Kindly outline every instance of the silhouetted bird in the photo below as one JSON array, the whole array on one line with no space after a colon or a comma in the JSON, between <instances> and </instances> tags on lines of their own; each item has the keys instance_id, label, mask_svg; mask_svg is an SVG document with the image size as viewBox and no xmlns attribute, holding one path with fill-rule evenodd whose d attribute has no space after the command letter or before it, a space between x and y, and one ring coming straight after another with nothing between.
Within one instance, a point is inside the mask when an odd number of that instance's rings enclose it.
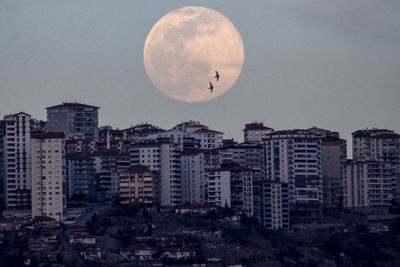
<instances>
[{"instance_id":1,"label":"silhouetted bird","mask_svg":"<svg viewBox=\"0 0 400 267\"><path fill-rule=\"evenodd\" d=\"M210 89L211 94L213 91L214 86L213 85L211 82L209 82L210 86L208 89Z\"/></svg>"},{"instance_id":2,"label":"silhouetted bird","mask_svg":"<svg viewBox=\"0 0 400 267\"><path fill-rule=\"evenodd\" d=\"M218 83L219 79L220 75L219 75L218 71L215 71L216 75L215 74L214 79L215 77Z\"/></svg>"}]
</instances>

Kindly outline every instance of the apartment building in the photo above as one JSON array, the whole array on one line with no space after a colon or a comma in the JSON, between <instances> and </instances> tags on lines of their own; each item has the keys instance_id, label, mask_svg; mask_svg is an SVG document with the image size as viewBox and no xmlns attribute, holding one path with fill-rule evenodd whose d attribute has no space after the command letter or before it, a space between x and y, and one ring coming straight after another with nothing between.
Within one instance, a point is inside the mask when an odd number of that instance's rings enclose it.
<instances>
[{"instance_id":1,"label":"apartment building","mask_svg":"<svg viewBox=\"0 0 400 267\"><path fill-rule=\"evenodd\" d=\"M262 143L264 137L268 134L274 131L274 129L264 126L262 122L252 122L254 123L245 124L245 128L243 129L244 135L244 142L255 142Z\"/></svg>"},{"instance_id":2,"label":"apartment building","mask_svg":"<svg viewBox=\"0 0 400 267\"><path fill-rule=\"evenodd\" d=\"M98 139L98 113L99 107L82 104L74 102L76 103L64 103L46 108L47 110L47 127L48 131L53 132L63 132L66 136L67 140L76 136L82 137L88 139Z\"/></svg>"},{"instance_id":3,"label":"apartment building","mask_svg":"<svg viewBox=\"0 0 400 267\"><path fill-rule=\"evenodd\" d=\"M111 149L106 151L95 152L89 156L93 158L94 162L96 182L96 186L95 190L97 195L96 197L103 203L110 203L118 199L120 190L119 188L120 184L119 177L120 179L120 173L130 167L130 161L129 154L125 153L120 153L117 151Z\"/></svg>"},{"instance_id":4,"label":"apartment building","mask_svg":"<svg viewBox=\"0 0 400 267\"><path fill-rule=\"evenodd\" d=\"M181 167L181 191L182 195L181 202L183 204L203 204L207 203L207 172L212 169L220 168L220 159L218 151L214 150L196 149L187 149L182 151L180 155Z\"/></svg>"},{"instance_id":5,"label":"apartment building","mask_svg":"<svg viewBox=\"0 0 400 267\"><path fill-rule=\"evenodd\" d=\"M158 186L158 179L157 172L152 172L148 167L141 165L135 165L125 170L120 173L120 203L130 205L150 205L157 204L159 195Z\"/></svg>"},{"instance_id":6,"label":"apartment building","mask_svg":"<svg viewBox=\"0 0 400 267\"><path fill-rule=\"evenodd\" d=\"M18 113L4 116L3 125L3 137L2 141L3 145L3 172L4 198L5 208L11 210L31 210L31 157L30 153L31 149L30 139L31 121L31 116L23 112Z\"/></svg>"},{"instance_id":7,"label":"apartment building","mask_svg":"<svg viewBox=\"0 0 400 267\"><path fill-rule=\"evenodd\" d=\"M158 138L154 140L145 140L131 144L130 149L130 166L141 165L147 166L152 171L158 172L160 179L160 204L163 206L175 206L181 204L181 188L180 165L180 152L177 144L173 143L169 138Z\"/></svg>"},{"instance_id":8,"label":"apartment building","mask_svg":"<svg viewBox=\"0 0 400 267\"><path fill-rule=\"evenodd\" d=\"M306 130L285 130L273 132L267 135L264 140L265 169L266 179L289 184L289 200L292 223L314 223L319 222L321 218L323 198L322 197L322 185L321 136L310 132Z\"/></svg>"},{"instance_id":9,"label":"apartment building","mask_svg":"<svg viewBox=\"0 0 400 267\"><path fill-rule=\"evenodd\" d=\"M353 211L371 214L387 214L392 201L394 197L396 182L396 165L390 162L374 161L362 159L357 160L349 160L346 165L346 169L344 183L344 207Z\"/></svg>"},{"instance_id":10,"label":"apartment building","mask_svg":"<svg viewBox=\"0 0 400 267\"><path fill-rule=\"evenodd\" d=\"M221 168L210 170L208 173L208 203L223 207L227 206L237 210L244 211L249 216L253 216L253 182L254 170L236 165L235 164L222 166Z\"/></svg>"},{"instance_id":11,"label":"apartment building","mask_svg":"<svg viewBox=\"0 0 400 267\"><path fill-rule=\"evenodd\" d=\"M90 200L96 198L95 185L95 169L94 158L93 158L82 153L68 153L66 157L67 167L67 182L68 186L67 195L69 199L81 199Z\"/></svg>"},{"instance_id":12,"label":"apartment building","mask_svg":"<svg viewBox=\"0 0 400 267\"><path fill-rule=\"evenodd\" d=\"M66 204L66 189L65 154L64 141L65 137L63 133L41 132L31 132L31 156L32 162L31 166L32 180L32 217L38 217L48 216L60 222L64 220Z\"/></svg>"},{"instance_id":13,"label":"apartment building","mask_svg":"<svg viewBox=\"0 0 400 267\"><path fill-rule=\"evenodd\" d=\"M260 224L269 229L285 229L285 230L289 229L289 195L288 184L270 180L261 180L260 183Z\"/></svg>"}]
</instances>

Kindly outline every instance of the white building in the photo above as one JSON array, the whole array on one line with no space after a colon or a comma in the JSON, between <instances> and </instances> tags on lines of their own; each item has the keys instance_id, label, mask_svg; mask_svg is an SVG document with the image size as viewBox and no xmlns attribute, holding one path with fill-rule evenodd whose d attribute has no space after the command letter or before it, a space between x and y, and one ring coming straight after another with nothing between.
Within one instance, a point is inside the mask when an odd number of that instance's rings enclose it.
<instances>
[{"instance_id":1,"label":"white building","mask_svg":"<svg viewBox=\"0 0 400 267\"><path fill-rule=\"evenodd\" d=\"M288 183L282 183L270 180L262 180L260 183L260 223L265 227L269 229L289 229L289 200Z\"/></svg>"},{"instance_id":2,"label":"white building","mask_svg":"<svg viewBox=\"0 0 400 267\"><path fill-rule=\"evenodd\" d=\"M359 130L353 133L353 159L357 160L361 159L378 161L383 162L390 162L394 164L396 189L395 192L395 199L400 200L400 135L390 130L382 129L368 129L366 130Z\"/></svg>"},{"instance_id":3,"label":"white building","mask_svg":"<svg viewBox=\"0 0 400 267\"><path fill-rule=\"evenodd\" d=\"M220 167L220 160L219 153L215 150L193 149L189 149L181 152L180 161L181 159L181 190L182 194L181 203L184 204L205 204L207 201L207 171L213 169Z\"/></svg>"},{"instance_id":4,"label":"white building","mask_svg":"<svg viewBox=\"0 0 400 267\"><path fill-rule=\"evenodd\" d=\"M31 137L31 156L32 162L31 166L32 176L32 217L41 216L39 217L48 216L60 222L64 220L66 204L66 175L65 171L66 165L65 160L64 133L36 132L32 132Z\"/></svg>"},{"instance_id":5,"label":"white building","mask_svg":"<svg viewBox=\"0 0 400 267\"><path fill-rule=\"evenodd\" d=\"M30 144L31 116L23 112L19 113L5 116L3 124L4 132L3 138L4 180L4 195L5 207L10 210L18 209L21 210L31 210L31 157L30 153L31 149Z\"/></svg>"},{"instance_id":6,"label":"white building","mask_svg":"<svg viewBox=\"0 0 400 267\"><path fill-rule=\"evenodd\" d=\"M366 160L357 160L353 161L349 161L346 165L346 169L344 183L344 207L354 210L357 210L368 213L384 214L387 213L394 196L396 182L395 169L395 165L390 162L382 162Z\"/></svg>"},{"instance_id":7,"label":"white building","mask_svg":"<svg viewBox=\"0 0 400 267\"><path fill-rule=\"evenodd\" d=\"M156 171L159 173L160 181L160 204L164 206L175 206L181 203L180 154L180 153L176 144L172 142L167 138L159 138L155 140L144 140L141 142L133 143L130 148L130 166L141 165L147 166L152 171Z\"/></svg>"},{"instance_id":8,"label":"white building","mask_svg":"<svg viewBox=\"0 0 400 267\"><path fill-rule=\"evenodd\" d=\"M223 207L227 206L237 210L245 211L247 215L252 216L253 214L253 180L254 170L236 165L232 165L230 166L223 166L218 169L210 170L208 173L208 203Z\"/></svg>"},{"instance_id":9,"label":"white building","mask_svg":"<svg viewBox=\"0 0 400 267\"><path fill-rule=\"evenodd\" d=\"M281 182L289 184L289 201L292 214L291 217L294 221L304 223L314 223L320 221L322 200L322 174L321 151L321 136L309 132L305 130L286 130L284 131L279 131L269 134L264 138L265 172L267 179Z\"/></svg>"}]
</instances>

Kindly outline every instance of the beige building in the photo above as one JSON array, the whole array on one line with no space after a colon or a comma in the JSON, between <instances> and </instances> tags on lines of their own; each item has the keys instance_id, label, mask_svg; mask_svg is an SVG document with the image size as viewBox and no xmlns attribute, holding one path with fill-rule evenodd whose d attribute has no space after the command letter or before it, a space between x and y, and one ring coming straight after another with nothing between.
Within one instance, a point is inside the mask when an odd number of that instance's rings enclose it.
<instances>
[{"instance_id":1,"label":"beige building","mask_svg":"<svg viewBox=\"0 0 400 267\"><path fill-rule=\"evenodd\" d=\"M120 204L155 204L157 201L157 184L156 173L150 171L148 167L141 165L135 165L124 171L120 173Z\"/></svg>"},{"instance_id":2,"label":"beige building","mask_svg":"<svg viewBox=\"0 0 400 267\"><path fill-rule=\"evenodd\" d=\"M65 138L63 133L41 132L31 132L31 153L32 194L32 217L41 216L39 217L46 216L53 218L58 221L63 221L66 207L65 180L65 152L64 143Z\"/></svg>"},{"instance_id":3,"label":"beige building","mask_svg":"<svg viewBox=\"0 0 400 267\"><path fill-rule=\"evenodd\" d=\"M275 130L274 129L264 126L262 122L252 122L254 123L245 124L245 129L243 129L244 135L244 141L247 142L260 142L260 144L267 134L271 133Z\"/></svg>"}]
</instances>

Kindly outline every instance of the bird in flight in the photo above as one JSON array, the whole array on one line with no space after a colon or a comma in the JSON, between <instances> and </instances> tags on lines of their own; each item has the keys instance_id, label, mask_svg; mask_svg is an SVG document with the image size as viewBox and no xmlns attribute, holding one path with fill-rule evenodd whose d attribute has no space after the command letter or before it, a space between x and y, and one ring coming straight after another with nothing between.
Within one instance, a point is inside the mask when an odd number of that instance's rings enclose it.
<instances>
[{"instance_id":1,"label":"bird in flight","mask_svg":"<svg viewBox=\"0 0 400 267\"><path fill-rule=\"evenodd\" d=\"M214 86L213 85L210 81L209 83L210 87L207 89L210 89L211 94L213 91Z\"/></svg>"},{"instance_id":2,"label":"bird in flight","mask_svg":"<svg viewBox=\"0 0 400 267\"><path fill-rule=\"evenodd\" d=\"M216 78L217 83L219 80L220 75L219 74L217 70L215 70L216 75L213 77Z\"/></svg>"}]
</instances>

